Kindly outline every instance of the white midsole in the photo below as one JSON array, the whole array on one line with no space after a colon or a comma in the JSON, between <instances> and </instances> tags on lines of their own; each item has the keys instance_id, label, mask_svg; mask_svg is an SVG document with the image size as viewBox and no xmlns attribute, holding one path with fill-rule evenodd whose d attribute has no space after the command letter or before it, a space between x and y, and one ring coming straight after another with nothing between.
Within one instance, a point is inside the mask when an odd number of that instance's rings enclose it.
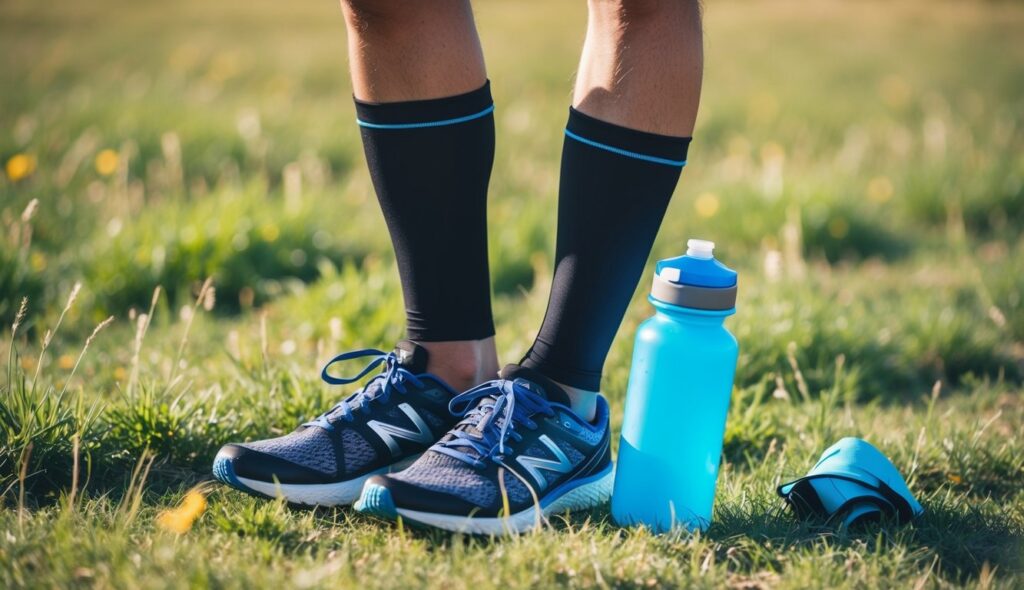
<instances>
[{"instance_id":1,"label":"white midsole","mask_svg":"<svg viewBox=\"0 0 1024 590\"><path fill-rule=\"evenodd\" d=\"M542 509L539 518L536 504L508 517L484 517L458 516L425 512L400 508L395 510L404 518L441 529L469 534L498 535L521 533L533 529L550 515L591 508L608 501L611 495L614 481L614 471L610 468L607 473L595 481L573 488Z\"/></svg>"},{"instance_id":2,"label":"white midsole","mask_svg":"<svg viewBox=\"0 0 1024 590\"><path fill-rule=\"evenodd\" d=\"M415 455L391 465L350 480L335 483L323 484L282 484L275 482L267 482L241 477L236 475L236 479L245 486L255 491L271 497L282 498L294 504L329 506L346 505L354 503L360 496L364 483L371 477L401 470L412 464L420 455Z\"/></svg>"}]
</instances>

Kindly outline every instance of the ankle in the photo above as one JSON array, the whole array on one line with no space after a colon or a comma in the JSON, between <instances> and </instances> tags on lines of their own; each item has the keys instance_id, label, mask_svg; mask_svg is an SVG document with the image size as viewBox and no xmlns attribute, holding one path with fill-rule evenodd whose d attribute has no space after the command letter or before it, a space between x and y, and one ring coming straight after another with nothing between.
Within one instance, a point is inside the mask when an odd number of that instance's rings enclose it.
<instances>
[{"instance_id":1,"label":"ankle","mask_svg":"<svg viewBox=\"0 0 1024 590\"><path fill-rule=\"evenodd\" d=\"M499 369L494 338L490 337L482 340L432 342L419 342L429 353L427 370L441 378L455 391L461 392L487 380L495 378Z\"/></svg>"},{"instance_id":2,"label":"ankle","mask_svg":"<svg viewBox=\"0 0 1024 590\"><path fill-rule=\"evenodd\" d=\"M570 406L573 411L582 418L591 423L596 416L597 400L598 392L585 390L559 383L570 399Z\"/></svg>"}]
</instances>

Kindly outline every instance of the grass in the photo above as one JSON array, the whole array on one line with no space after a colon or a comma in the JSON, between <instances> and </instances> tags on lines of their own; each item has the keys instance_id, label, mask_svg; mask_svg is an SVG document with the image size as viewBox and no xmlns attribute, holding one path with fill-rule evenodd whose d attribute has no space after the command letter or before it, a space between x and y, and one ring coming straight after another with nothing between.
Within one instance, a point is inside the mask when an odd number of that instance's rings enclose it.
<instances>
[{"instance_id":1,"label":"grass","mask_svg":"<svg viewBox=\"0 0 1024 590\"><path fill-rule=\"evenodd\" d=\"M318 365L341 349L388 345L401 336L402 299L387 236L361 156L344 69L344 31L334 5L182 1L174 6L112 0L60 7L15 0L0 5L0 316L6 327L0 342L0 582L2 587L718 587L1024 587L1024 222L1024 42L1024 9L1012 3L717 3L706 7L707 76L695 144L651 259L677 254L687 236L715 238L722 258L741 271L739 312L727 323L742 345L712 528L702 535L659 535L613 526L606 508L553 519L551 528L518 538L495 540L410 530L344 510L298 510L246 497L210 483L209 465L220 443L284 433L344 395L318 382ZM497 105L498 146L489 213L498 343L503 360L515 360L528 347L544 311L551 271L560 133L585 16L583 3L480 2L477 11ZM868 438L893 459L927 511L915 524L848 531L795 520L773 495L776 484L804 473L824 448L847 434ZM641 284L609 356L604 384L618 429L634 329L650 311Z\"/></svg>"}]
</instances>

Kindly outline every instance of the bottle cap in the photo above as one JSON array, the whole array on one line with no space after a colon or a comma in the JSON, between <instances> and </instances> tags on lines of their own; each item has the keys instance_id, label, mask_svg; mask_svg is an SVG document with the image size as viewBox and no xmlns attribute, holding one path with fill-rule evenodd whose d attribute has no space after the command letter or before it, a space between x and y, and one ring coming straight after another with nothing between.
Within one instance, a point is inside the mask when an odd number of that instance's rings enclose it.
<instances>
[{"instance_id":1,"label":"bottle cap","mask_svg":"<svg viewBox=\"0 0 1024 590\"><path fill-rule=\"evenodd\" d=\"M737 286L737 273L716 260L713 255L715 244L711 241L691 238L687 243L686 255L658 261L651 294L654 299L670 304L696 309L712 311L722 311L732 309L735 305Z\"/></svg>"}]
</instances>

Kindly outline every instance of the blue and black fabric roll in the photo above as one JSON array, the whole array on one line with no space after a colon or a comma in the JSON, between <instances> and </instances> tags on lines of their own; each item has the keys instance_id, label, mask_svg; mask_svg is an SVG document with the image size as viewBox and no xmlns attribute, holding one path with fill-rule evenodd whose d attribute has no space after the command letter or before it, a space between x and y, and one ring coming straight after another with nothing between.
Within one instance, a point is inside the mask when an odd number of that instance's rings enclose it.
<instances>
[{"instance_id":1,"label":"blue and black fabric roll","mask_svg":"<svg viewBox=\"0 0 1024 590\"><path fill-rule=\"evenodd\" d=\"M923 513L923 508L914 497L903 478L890 460L877 449L862 439L848 437L842 439L826 450L806 476L782 485L777 490L798 517L804 519L819 518L830 524L841 524L851 527L882 520L889 520L904 524Z\"/></svg>"}]
</instances>

